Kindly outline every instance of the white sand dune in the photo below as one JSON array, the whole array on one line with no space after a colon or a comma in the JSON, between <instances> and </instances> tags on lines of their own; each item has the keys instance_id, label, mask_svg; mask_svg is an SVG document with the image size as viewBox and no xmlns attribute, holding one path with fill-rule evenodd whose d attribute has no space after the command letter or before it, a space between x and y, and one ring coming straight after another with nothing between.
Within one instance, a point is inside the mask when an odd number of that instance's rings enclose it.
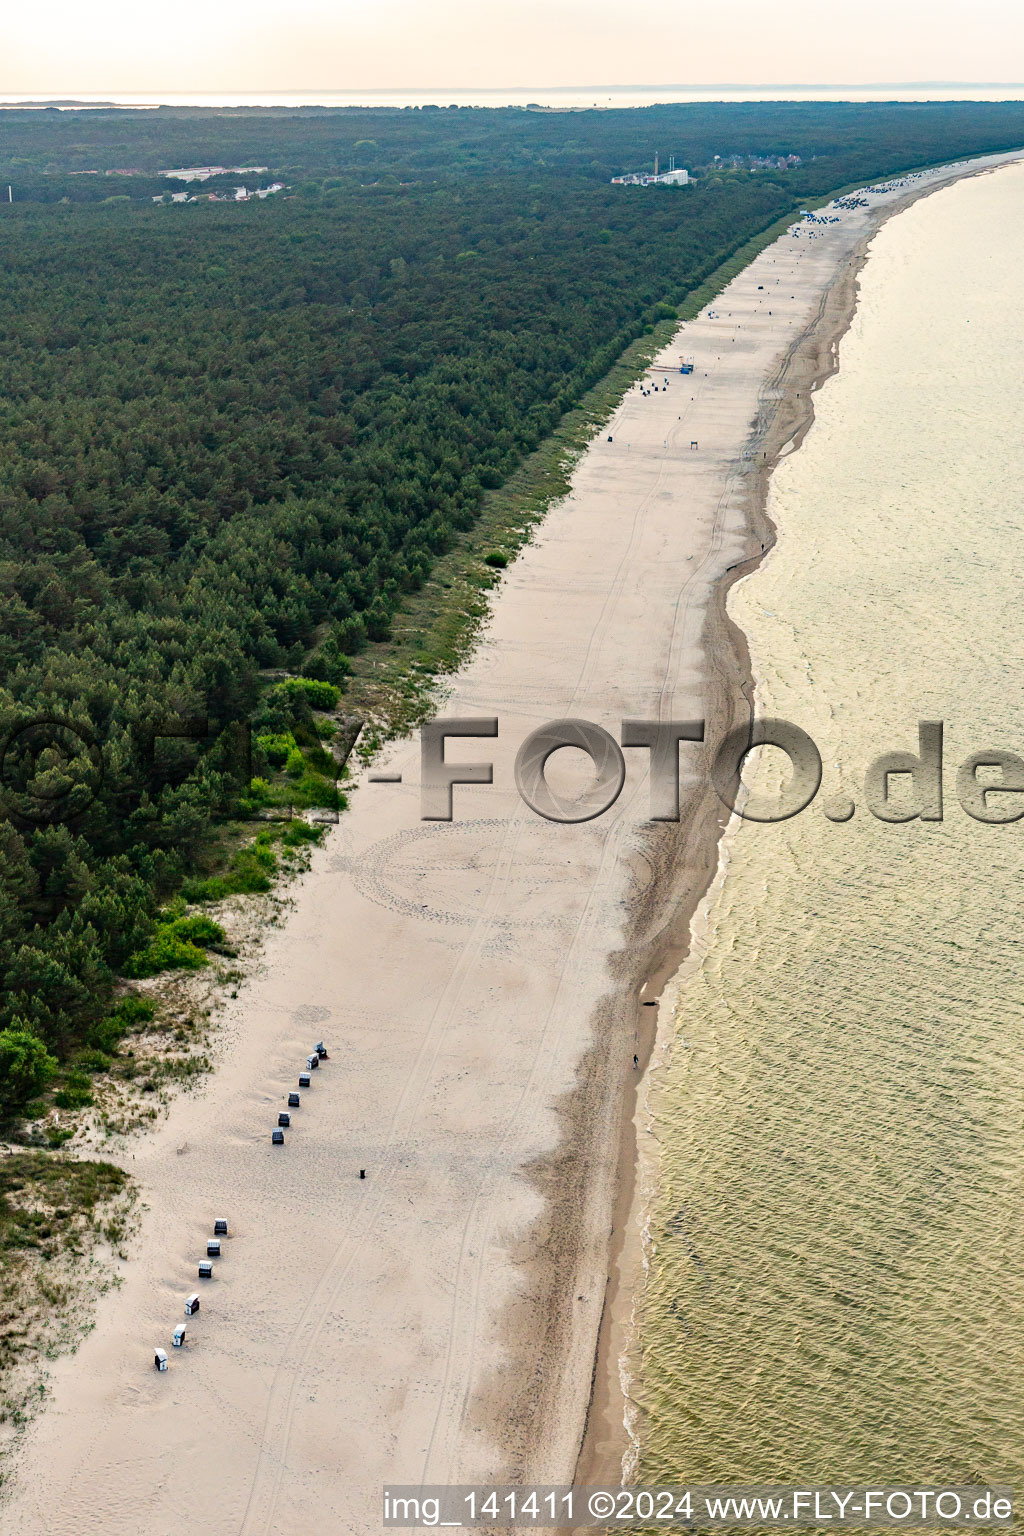
<instances>
[{"instance_id":1,"label":"white sand dune","mask_svg":"<svg viewBox=\"0 0 1024 1536\"><path fill-rule=\"evenodd\" d=\"M788 351L819 314L824 293L879 215L877 206L770 246L664 354L668 390L630 394L579 464L570 498L553 510L503 582L481 647L458 676L443 714L500 717L499 738L448 744L449 758L494 763L494 786L456 787L453 823L420 820L418 742L394 747L385 766L404 775L402 785L363 785L297 889L297 907L230 1008L217 1072L126 1155L147 1203L140 1248L76 1356L54 1365L52 1399L25 1438L2 1526L23 1536L361 1533L379 1529L382 1483L470 1481L501 1475L570 1481L583 1433L602 1309L623 1121L632 1113L639 1012L629 924L647 903L651 933L662 928L685 861L704 868L681 833L671 881L648 817L647 752L627 750L627 785L612 811L582 826L542 821L515 794L511 764L526 733L541 722L577 715L618 733L622 717L691 717L706 713L711 661L703 640L712 585L751 552L751 423L772 418ZM269 1133L314 1041L324 1036L330 1051L279 1148ZM232 1230L212 1283L199 1284L196 1265L221 1214ZM185 1352L168 1346L187 1292L203 1295ZM682 748L684 794L696 785L696 755ZM168 1347L169 1372L152 1370L153 1346ZM692 378L672 371L681 353L697 359Z\"/></svg>"}]
</instances>

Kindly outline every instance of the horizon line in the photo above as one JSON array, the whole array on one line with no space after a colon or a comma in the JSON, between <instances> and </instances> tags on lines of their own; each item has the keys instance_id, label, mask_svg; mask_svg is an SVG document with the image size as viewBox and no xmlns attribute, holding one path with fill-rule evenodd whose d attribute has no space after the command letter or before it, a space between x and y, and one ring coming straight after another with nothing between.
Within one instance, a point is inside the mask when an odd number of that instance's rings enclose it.
<instances>
[{"instance_id":1,"label":"horizon line","mask_svg":"<svg viewBox=\"0 0 1024 1536\"><path fill-rule=\"evenodd\" d=\"M449 84L443 85L374 86L342 87L308 86L274 87L269 86L165 88L169 95L242 95L247 89L262 94L294 95L318 92L327 95L356 95L364 93L384 95L424 94L430 92L479 92L489 94L532 91L552 93L590 91L690 91L763 89L834 90L854 89L869 90L944 88L974 88L997 89L1024 86L1024 80L965 80L930 79L924 80L866 81L730 81L657 83L631 82L617 84L588 82L555 85L517 84L486 86ZM88 96L129 94L122 88L92 90L79 98L69 91L30 91L19 96L20 101L41 98L68 100L86 100ZM153 96L161 92L136 87L137 94ZM15 97L15 91L1 95Z\"/></svg>"}]
</instances>

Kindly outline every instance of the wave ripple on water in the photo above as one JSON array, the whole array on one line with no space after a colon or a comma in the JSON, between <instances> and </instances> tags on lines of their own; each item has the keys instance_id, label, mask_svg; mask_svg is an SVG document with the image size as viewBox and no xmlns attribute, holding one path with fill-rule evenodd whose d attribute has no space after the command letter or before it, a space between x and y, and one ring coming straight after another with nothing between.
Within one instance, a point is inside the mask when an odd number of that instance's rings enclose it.
<instances>
[{"instance_id":1,"label":"wave ripple on water","mask_svg":"<svg viewBox=\"0 0 1024 1536\"><path fill-rule=\"evenodd\" d=\"M649 1105L658 1149L646 1282L630 1364L643 1481L806 1483L932 1480L1020 1484L1024 1470L1024 951L1024 824L986 828L966 818L952 793L956 766L971 751L993 745L1023 752L1024 522L1018 454L1024 434L1024 262L1024 167L1014 166L934 194L885 226L872 246L855 323L840 347L840 371L817 396L817 424L772 483L780 541L764 568L735 589L730 609L750 640L761 710L796 721L814 736L825 764L822 796L843 787L856 801L866 765L881 750L915 749L918 719L946 721L946 820L883 825L860 808L851 823L833 825L814 807L782 826L743 825L730 836L725 880L708 905L706 951L686 968L672 1037L652 1076Z\"/></svg>"}]
</instances>

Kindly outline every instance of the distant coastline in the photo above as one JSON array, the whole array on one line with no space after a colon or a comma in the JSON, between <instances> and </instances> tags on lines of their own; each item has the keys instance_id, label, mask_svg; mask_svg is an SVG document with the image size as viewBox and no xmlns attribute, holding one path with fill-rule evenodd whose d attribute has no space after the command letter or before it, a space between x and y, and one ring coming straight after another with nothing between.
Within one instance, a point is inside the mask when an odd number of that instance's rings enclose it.
<instances>
[{"instance_id":1,"label":"distant coastline","mask_svg":"<svg viewBox=\"0 0 1024 1536\"><path fill-rule=\"evenodd\" d=\"M578 1484L633 1480L641 1453L629 1385L637 1367L636 1304L644 1282L643 1236L651 1193L657 1182L657 1154L642 1136L648 1125L649 1062L676 1006L678 987L690 956L695 926L701 925L723 877L734 820L726 821L716 806L717 834L707 808L694 803L690 811L699 840L714 844L715 854L706 886L699 890L681 861L664 871L678 905L677 921L645 955L639 948L632 957L638 997L665 1005L647 1018L642 1050L643 1077L634 1090L634 1113L624 1121L618 1187L609 1248L609 1281L594 1364L591 1399L573 1480ZM893 203L872 209L867 230L853 249L838 258L833 274L824 284L817 313L765 382L767 393L759 445L766 456L754 474L748 508L748 546L757 553L730 569L714 583L703 639L712 693L707 715L724 718L742 711L746 700L752 710L756 679L746 635L728 613L731 586L757 568L775 543L777 531L768 509L769 484L779 461L799 448L814 422L814 395L839 366L838 346L857 313L858 279L880 227L920 199L966 178L989 173L1012 157L987 157L936 169L936 175L908 187ZM758 259L734 281L749 283Z\"/></svg>"},{"instance_id":2,"label":"distant coastline","mask_svg":"<svg viewBox=\"0 0 1024 1536\"><path fill-rule=\"evenodd\" d=\"M0 94L0 109L71 110L107 109L138 110L165 108L250 109L457 107L515 108L541 110L603 110L718 101L994 101L1024 99L1024 82L927 82L745 84L741 83L515 86L472 89L463 87L320 89L162 92L158 91Z\"/></svg>"}]
</instances>

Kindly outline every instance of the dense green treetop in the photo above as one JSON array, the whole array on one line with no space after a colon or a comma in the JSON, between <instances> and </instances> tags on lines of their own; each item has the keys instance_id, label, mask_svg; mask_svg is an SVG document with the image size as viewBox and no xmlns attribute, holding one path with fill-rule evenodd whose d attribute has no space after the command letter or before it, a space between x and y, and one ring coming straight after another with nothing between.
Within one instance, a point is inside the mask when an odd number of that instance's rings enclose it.
<instances>
[{"instance_id":1,"label":"dense green treetop","mask_svg":"<svg viewBox=\"0 0 1024 1536\"><path fill-rule=\"evenodd\" d=\"M14 205L0 205L0 950L0 1030L8 1028L9 1075L22 1073L26 1029L62 1058L100 1038L117 974L156 941L159 905L192 874L217 822L237 812L243 793L223 742L152 746L152 727L168 718L253 719L259 746L253 771L301 774L318 751L304 691L265 687L268 668L344 684L347 655L387 637L395 612L477 515L485 489L498 486L633 341L750 238L815 194L919 164L1024 142L1022 107L750 105L571 114L511 111L251 112L0 112L0 181L16 185ZM295 193L248 204L153 205L147 186L158 168L192 163L267 164ZM803 164L788 172L708 174L687 188L615 189L608 176L647 161L656 149L696 165L726 154L800 153ZM74 722L79 733L75 771L16 732L38 713ZM145 172L128 202L98 202L121 191L114 178L71 176L71 170L115 167Z\"/></svg>"}]
</instances>

